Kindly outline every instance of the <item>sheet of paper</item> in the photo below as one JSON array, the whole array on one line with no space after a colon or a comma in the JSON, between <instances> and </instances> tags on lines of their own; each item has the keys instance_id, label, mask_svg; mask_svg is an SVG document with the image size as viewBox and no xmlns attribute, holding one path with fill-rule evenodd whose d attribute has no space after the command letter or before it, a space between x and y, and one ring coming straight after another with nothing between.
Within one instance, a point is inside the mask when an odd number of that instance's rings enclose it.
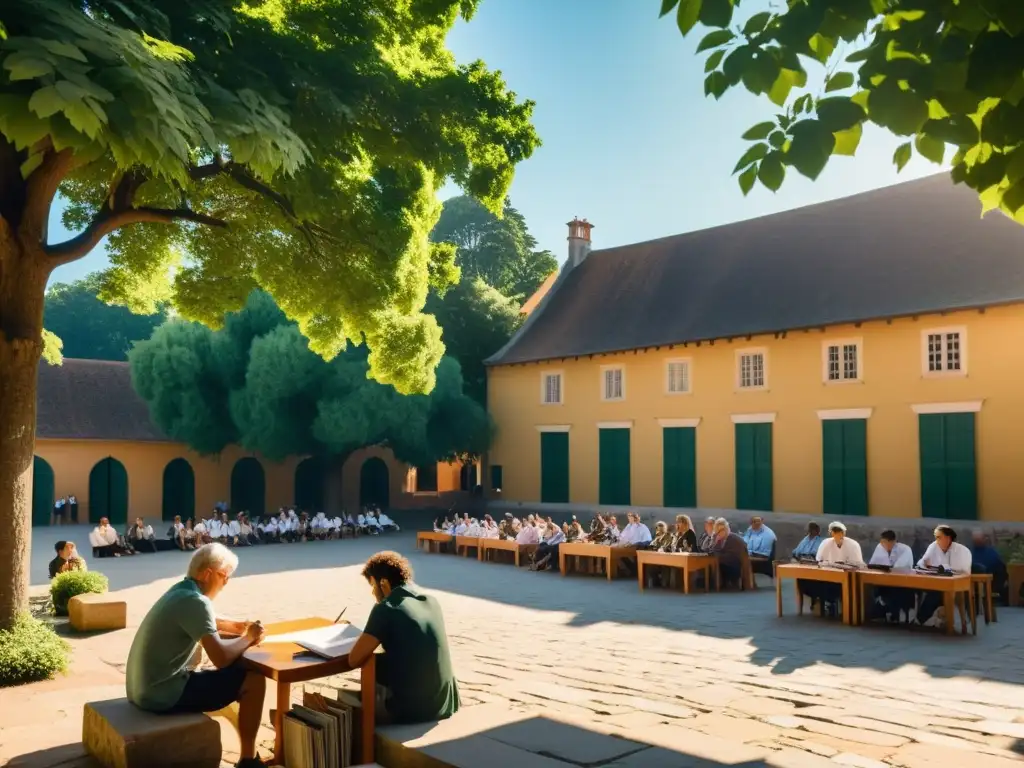
<instances>
[{"instance_id":1,"label":"sheet of paper","mask_svg":"<svg viewBox=\"0 0 1024 768\"><path fill-rule=\"evenodd\" d=\"M357 637L361 634L362 630L350 624L338 624L318 628L274 635L269 635L265 638L264 643L288 643L311 642L321 645L329 644L333 641L337 641L349 636Z\"/></svg>"}]
</instances>

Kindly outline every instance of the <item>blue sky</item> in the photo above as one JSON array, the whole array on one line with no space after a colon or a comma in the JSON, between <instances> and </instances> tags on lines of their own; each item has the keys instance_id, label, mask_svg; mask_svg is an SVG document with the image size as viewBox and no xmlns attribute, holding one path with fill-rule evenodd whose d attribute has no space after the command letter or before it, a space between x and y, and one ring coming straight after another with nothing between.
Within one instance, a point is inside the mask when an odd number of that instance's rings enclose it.
<instances>
[{"instance_id":1,"label":"blue sky","mask_svg":"<svg viewBox=\"0 0 1024 768\"><path fill-rule=\"evenodd\" d=\"M541 245L563 259L567 222L575 215L593 222L595 249L661 237L753 217L839 197L937 172L938 168L917 157L898 176L890 158L900 141L879 130L866 129L856 158L835 158L815 183L790 171L782 190L774 194L759 186L744 199L731 172L747 143L740 139L742 132L776 112L772 104L741 89L729 92L720 102L703 96L703 64L706 54L694 55L700 33L683 40L671 16L658 19L659 0L483 0L475 18L469 24L460 23L449 38L449 47L462 63L480 58L503 73L510 87L522 97L536 101L535 124L544 145L518 169L510 195ZM68 282L106 265L101 248L84 259L55 271L54 279ZM767 1L744 2L743 19L766 6ZM62 234L56 221L52 240ZM448 186L442 197L459 192Z\"/></svg>"}]
</instances>

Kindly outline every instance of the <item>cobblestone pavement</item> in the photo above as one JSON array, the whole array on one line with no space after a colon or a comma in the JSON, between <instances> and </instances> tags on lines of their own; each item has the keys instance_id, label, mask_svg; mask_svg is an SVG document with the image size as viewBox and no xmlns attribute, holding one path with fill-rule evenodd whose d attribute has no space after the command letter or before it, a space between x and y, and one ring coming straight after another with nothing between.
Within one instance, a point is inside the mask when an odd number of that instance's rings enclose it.
<instances>
[{"instance_id":1,"label":"cobblestone pavement","mask_svg":"<svg viewBox=\"0 0 1024 768\"><path fill-rule=\"evenodd\" d=\"M815 766L997 768L1024 763L1024 609L1002 609L995 625L980 624L977 637L948 637L890 628L853 628L793 614L792 587L784 590L786 618L776 618L774 591L764 579L756 592L682 596L651 589L639 595L635 580L557 576L451 556L416 553L411 533L379 539L275 546L243 551L241 568L217 603L224 615L273 621L315 615L333 617L345 606L349 620L363 622L373 600L358 568L367 555L387 545L410 555L418 582L441 600L465 706L499 705L530 709L571 724L582 733L616 734L660 749L644 751L644 768L728 765L811 768ZM128 630L74 640L75 662L70 678L0 692L0 764L21 754L11 765L79 765L81 705L86 700L123 695L123 665L133 633L151 603L185 568L186 555L166 553L92 564L107 573L130 605ZM641 765L622 758L604 765ZM46 548L35 546L37 567Z\"/></svg>"}]
</instances>

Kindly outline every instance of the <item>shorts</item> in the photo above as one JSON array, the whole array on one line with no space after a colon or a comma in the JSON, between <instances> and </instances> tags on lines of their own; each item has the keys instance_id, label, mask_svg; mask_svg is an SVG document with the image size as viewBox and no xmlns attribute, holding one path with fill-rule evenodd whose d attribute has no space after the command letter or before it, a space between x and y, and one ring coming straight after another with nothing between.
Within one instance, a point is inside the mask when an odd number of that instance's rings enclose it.
<instances>
[{"instance_id":1,"label":"shorts","mask_svg":"<svg viewBox=\"0 0 1024 768\"><path fill-rule=\"evenodd\" d=\"M239 700L241 689L247 672L240 664L236 663L224 668L189 672L185 688L178 701L170 711L176 713L186 712L199 713L206 713L218 711Z\"/></svg>"}]
</instances>

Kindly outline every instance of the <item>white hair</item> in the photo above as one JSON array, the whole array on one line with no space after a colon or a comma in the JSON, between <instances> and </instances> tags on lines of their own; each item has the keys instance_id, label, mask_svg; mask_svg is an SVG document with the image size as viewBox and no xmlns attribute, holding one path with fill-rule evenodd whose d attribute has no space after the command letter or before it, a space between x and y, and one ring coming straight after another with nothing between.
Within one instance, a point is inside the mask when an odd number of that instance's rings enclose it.
<instances>
[{"instance_id":1,"label":"white hair","mask_svg":"<svg viewBox=\"0 0 1024 768\"><path fill-rule=\"evenodd\" d=\"M224 572L230 576L236 570L239 562L237 555L221 543L212 543L201 546L191 558L187 574L189 578L195 579L203 570L210 569Z\"/></svg>"},{"instance_id":2,"label":"white hair","mask_svg":"<svg viewBox=\"0 0 1024 768\"><path fill-rule=\"evenodd\" d=\"M828 529L830 533L834 531L840 531L845 534L847 530L846 526L842 522L834 521L829 524Z\"/></svg>"},{"instance_id":3,"label":"white hair","mask_svg":"<svg viewBox=\"0 0 1024 768\"><path fill-rule=\"evenodd\" d=\"M731 528L729 522L725 518L721 517L715 520L715 527L723 527L727 532L731 532Z\"/></svg>"}]
</instances>

